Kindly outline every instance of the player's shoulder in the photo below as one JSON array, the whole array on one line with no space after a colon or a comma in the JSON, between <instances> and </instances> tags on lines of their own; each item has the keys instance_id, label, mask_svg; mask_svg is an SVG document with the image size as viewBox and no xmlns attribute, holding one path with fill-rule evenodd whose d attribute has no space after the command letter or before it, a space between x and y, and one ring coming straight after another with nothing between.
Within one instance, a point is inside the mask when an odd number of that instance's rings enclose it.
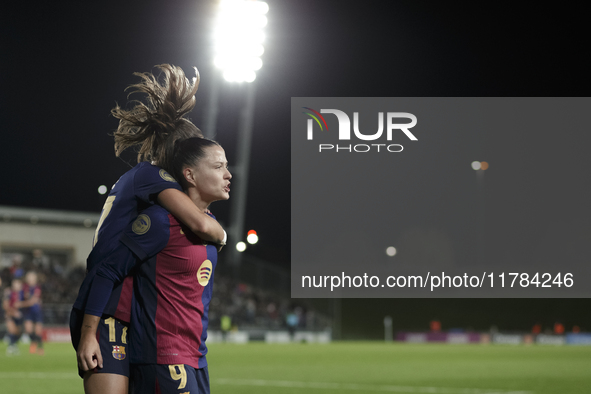
<instances>
[{"instance_id":1,"label":"player's shoulder","mask_svg":"<svg viewBox=\"0 0 591 394\"><path fill-rule=\"evenodd\" d=\"M136 178L150 178L155 180L162 181L177 183L176 181L167 171L160 167L152 164L149 162L145 161L139 163L134 169Z\"/></svg>"},{"instance_id":2,"label":"player's shoulder","mask_svg":"<svg viewBox=\"0 0 591 394\"><path fill-rule=\"evenodd\" d=\"M151 256L156 254L166 246L170 237L170 224L168 216L168 211L158 205L152 205L139 213L139 214L124 232L120 240L129 247L139 256L143 259L146 256Z\"/></svg>"},{"instance_id":3,"label":"player's shoulder","mask_svg":"<svg viewBox=\"0 0 591 394\"><path fill-rule=\"evenodd\" d=\"M141 211L139 216L144 215L146 215L156 219L160 219L167 218L169 217L169 213L166 209L161 206L157 204L154 204Z\"/></svg>"},{"instance_id":4,"label":"player's shoulder","mask_svg":"<svg viewBox=\"0 0 591 394\"><path fill-rule=\"evenodd\" d=\"M132 222L130 230L135 234L142 235L149 232L153 234L159 230L161 231L169 227L170 221L168 211L159 205L155 204L150 206L139 213L136 219Z\"/></svg>"},{"instance_id":5,"label":"player's shoulder","mask_svg":"<svg viewBox=\"0 0 591 394\"><path fill-rule=\"evenodd\" d=\"M134 181L137 173L145 167L145 162L141 162L132 168L127 171L122 175L118 179L113 186L110 194L120 194L122 190L125 191Z\"/></svg>"},{"instance_id":6,"label":"player's shoulder","mask_svg":"<svg viewBox=\"0 0 591 394\"><path fill-rule=\"evenodd\" d=\"M140 162L132 168L127 171L120 177L118 182L125 179L134 178L139 171L146 171L148 170L145 164L150 164L147 162Z\"/></svg>"}]
</instances>

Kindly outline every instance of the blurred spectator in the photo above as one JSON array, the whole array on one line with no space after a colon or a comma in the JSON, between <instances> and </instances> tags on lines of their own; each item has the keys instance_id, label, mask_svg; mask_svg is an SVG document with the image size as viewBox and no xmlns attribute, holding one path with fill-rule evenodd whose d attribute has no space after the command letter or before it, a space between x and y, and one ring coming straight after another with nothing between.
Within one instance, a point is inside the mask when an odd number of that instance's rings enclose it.
<instances>
[{"instance_id":1,"label":"blurred spectator","mask_svg":"<svg viewBox=\"0 0 591 394\"><path fill-rule=\"evenodd\" d=\"M274 302L270 302L267 306L267 310L268 316L271 320L276 320L278 317L278 311L275 303Z\"/></svg>"},{"instance_id":2,"label":"blurred spectator","mask_svg":"<svg viewBox=\"0 0 591 394\"><path fill-rule=\"evenodd\" d=\"M542 325L538 322L532 327L531 333L532 331L532 334L537 335L541 333L542 329Z\"/></svg>"},{"instance_id":3,"label":"blurred spectator","mask_svg":"<svg viewBox=\"0 0 591 394\"><path fill-rule=\"evenodd\" d=\"M432 332L440 332L441 330L441 322L437 319L433 319L429 324L431 333Z\"/></svg>"},{"instance_id":4,"label":"blurred spectator","mask_svg":"<svg viewBox=\"0 0 591 394\"><path fill-rule=\"evenodd\" d=\"M256 303L254 297L250 297L246 302L246 319L247 323L252 323L255 321L255 317L257 308L256 307Z\"/></svg>"},{"instance_id":5,"label":"blurred spectator","mask_svg":"<svg viewBox=\"0 0 591 394\"><path fill-rule=\"evenodd\" d=\"M231 330L232 326L232 322L231 317L225 314L221 316L220 328L222 332L222 338L224 342L227 340L227 335L230 330Z\"/></svg>"},{"instance_id":6,"label":"blurred spectator","mask_svg":"<svg viewBox=\"0 0 591 394\"><path fill-rule=\"evenodd\" d=\"M290 337L292 341L294 340L295 332L299 322L299 318L297 314L294 312L290 312L286 317L286 322Z\"/></svg>"},{"instance_id":7,"label":"blurred spectator","mask_svg":"<svg viewBox=\"0 0 591 394\"><path fill-rule=\"evenodd\" d=\"M41 249L34 249L32 252L32 259L31 261L34 268L35 269L41 271L45 271L43 272L49 271L50 267L50 261L49 257L45 255Z\"/></svg>"},{"instance_id":8,"label":"blurred spectator","mask_svg":"<svg viewBox=\"0 0 591 394\"><path fill-rule=\"evenodd\" d=\"M22 263L23 259L22 255L18 254L15 254L12 259L12 263L9 270L10 270L10 277L13 278L19 278L23 276L24 275L24 271L22 267Z\"/></svg>"},{"instance_id":9,"label":"blurred spectator","mask_svg":"<svg viewBox=\"0 0 591 394\"><path fill-rule=\"evenodd\" d=\"M556 322L554 325L554 334L559 335L563 335L565 331L564 325L560 322Z\"/></svg>"}]
</instances>

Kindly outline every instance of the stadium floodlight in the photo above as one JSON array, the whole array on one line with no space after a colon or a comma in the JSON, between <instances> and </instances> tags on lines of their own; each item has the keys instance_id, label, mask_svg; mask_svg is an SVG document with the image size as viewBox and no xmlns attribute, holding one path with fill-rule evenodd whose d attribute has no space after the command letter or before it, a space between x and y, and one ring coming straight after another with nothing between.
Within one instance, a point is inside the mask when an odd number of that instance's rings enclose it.
<instances>
[{"instance_id":1,"label":"stadium floodlight","mask_svg":"<svg viewBox=\"0 0 591 394\"><path fill-rule=\"evenodd\" d=\"M474 161L471 163L471 167L476 171L481 170L483 171L488 169L489 167L489 163L485 161L480 162L478 161Z\"/></svg>"},{"instance_id":2,"label":"stadium floodlight","mask_svg":"<svg viewBox=\"0 0 591 394\"><path fill-rule=\"evenodd\" d=\"M258 236L255 230L250 230L247 235L247 242L251 244L256 244L258 241Z\"/></svg>"},{"instance_id":3,"label":"stadium floodlight","mask_svg":"<svg viewBox=\"0 0 591 394\"><path fill-rule=\"evenodd\" d=\"M240 252L244 252L246 249L246 243L245 243L241 241L236 244L236 250Z\"/></svg>"},{"instance_id":4,"label":"stadium floodlight","mask_svg":"<svg viewBox=\"0 0 591 394\"><path fill-rule=\"evenodd\" d=\"M261 69L263 63L260 57L264 52L263 43L265 39L264 28L267 23L266 14L269 8L267 3L262 1L242 0L221 0L214 30L214 64L221 70L225 79L230 82L253 82L256 77L256 71Z\"/></svg>"}]
</instances>

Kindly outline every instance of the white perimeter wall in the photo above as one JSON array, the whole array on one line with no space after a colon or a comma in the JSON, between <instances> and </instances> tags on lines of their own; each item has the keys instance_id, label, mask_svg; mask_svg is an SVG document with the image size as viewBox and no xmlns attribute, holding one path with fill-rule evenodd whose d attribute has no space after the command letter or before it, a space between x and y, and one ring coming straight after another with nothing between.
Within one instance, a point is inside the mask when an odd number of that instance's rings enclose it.
<instances>
[{"instance_id":1,"label":"white perimeter wall","mask_svg":"<svg viewBox=\"0 0 591 394\"><path fill-rule=\"evenodd\" d=\"M92 247L92 241L96 227L94 225L89 228L78 226L43 224L33 224L18 222L4 222L0 221L0 253L5 246L22 246L36 248L48 248L69 249L73 250L73 264L84 265Z\"/></svg>"}]
</instances>

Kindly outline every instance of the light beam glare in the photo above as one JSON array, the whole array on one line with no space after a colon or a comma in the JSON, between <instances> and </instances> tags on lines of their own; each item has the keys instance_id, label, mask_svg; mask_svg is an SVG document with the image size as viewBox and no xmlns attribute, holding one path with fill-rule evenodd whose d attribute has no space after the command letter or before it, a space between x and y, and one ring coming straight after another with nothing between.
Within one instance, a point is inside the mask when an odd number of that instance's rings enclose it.
<instances>
[{"instance_id":1,"label":"light beam glare","mask_svg":"<svg viewBox=\"0 0 591 394\"><path fill-rule=\"evenodd\" d=\"M227 81L238 82L253 82L256 78L256 71L262 68L263 63L260 57L265 52L262 44L265 40L264 28L268 23L268 19L265 15L269 8L267 3L260 1L232 0L222 0L219 6L214 33L214 65L222 70L222 74Z\"/></svg>"}]
</instances>

